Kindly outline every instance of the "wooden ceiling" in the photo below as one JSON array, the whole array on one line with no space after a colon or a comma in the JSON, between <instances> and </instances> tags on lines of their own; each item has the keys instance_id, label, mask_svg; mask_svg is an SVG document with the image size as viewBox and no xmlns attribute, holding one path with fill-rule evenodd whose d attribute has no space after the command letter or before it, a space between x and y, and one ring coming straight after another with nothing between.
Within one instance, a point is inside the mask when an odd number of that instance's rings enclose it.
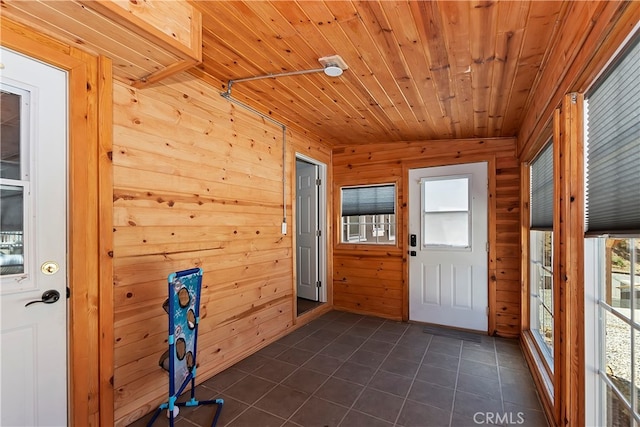
<instances>
[{"instance_id":1,"label":"wooden ceiling","mask_svg":"<svg viewBox=\"0 0 640 427\"><path fill-rule=\"evenodd\" d=\"M400 141L503 136L513 136L517 134L555 40L569 2L548 1L273 1L194 1L203 14L203 63L193 72L225 90L227 80L276 73L319 68L318 57L340 54L350 68L339 78L329 78L322 73L245 82L232 85L234 97L300 131L307 131L334 145Z\"/></svg>"}]
</instances>

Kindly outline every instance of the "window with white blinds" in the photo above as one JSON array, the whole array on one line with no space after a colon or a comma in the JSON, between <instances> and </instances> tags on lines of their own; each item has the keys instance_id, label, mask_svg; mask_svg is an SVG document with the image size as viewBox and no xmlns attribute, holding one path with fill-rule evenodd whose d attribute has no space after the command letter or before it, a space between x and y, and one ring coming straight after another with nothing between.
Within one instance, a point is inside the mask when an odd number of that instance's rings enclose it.
<instances>
[{"instance_id":1,"label":"window with white blinds","mask_svg":"<svg viewBox=\"0 0 640 427\"><path fill-rule=\"evenodd\" d=\"M371 186L345 187L341 188L341 213L342 243L371 244L383 244L390 245L396 243L396 221L395 217L396 197L395 184L384 184Z\"/></svg>"},{"instance_id":2,"label":"window with white blinds","mask_svg":"<svg viewBox=\"0 0 640 427\"><path fill-rule=\"evenodd\" d=\"M640 37L622 54L620 58L589 92L586 98L586 163L585 167L586 217L586 229L589 234L605 234L636 233L640 232Z\"/></svg>"},{"instance_id":3,"label":"window with white blinds","mask_svg":"<svg viewBox=\"0 0 640 427\"><path fill-rule=\"evenodd\" d=\"M395 214L395 185L378 185L376 186L350 187L342 188L342 216L370 215Z\"/></svg>"},{"instance_id":4,"label":"window with white blinds","mask_svg":"<svg viewBox=\"0 0 640 427\"><path fill-rule=\"evenodd\" d=\"M531 164L530 173L530 219L530 228L536 230L545 231L549 231L553 229L553 147L552 141L550 141Z\"/></svg>"}]
</instances>

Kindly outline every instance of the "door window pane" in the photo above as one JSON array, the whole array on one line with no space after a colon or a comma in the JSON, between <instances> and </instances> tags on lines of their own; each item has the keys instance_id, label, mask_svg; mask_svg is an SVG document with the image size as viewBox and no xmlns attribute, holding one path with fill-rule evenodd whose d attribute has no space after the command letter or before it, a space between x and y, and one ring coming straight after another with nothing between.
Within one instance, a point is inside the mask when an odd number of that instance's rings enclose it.
<instances>
[{"instance_id":1,"label":"door window pane","mask_svg":"<svg viewBox=\"0 0 640 427\"><path fill-rule=\"evenodd\" d=\"M12 186L2 185L0 188L0 204L2 208L0 211L0 271L1 275L21 274L24 273L24 251L23 244L24 222L24 188L19 186Z\"/></svg>"},{"instance_id":2,"label":"door window pane","mask_svg":"<svg viewBox=\"0 0 640 427\"><path fill-rule=\"evenodd\" d=\"M424 219L424 240L427 245L432 245L461 247L465 248L469 246L469 217L467 212L439 212L437 213L426 213Z\"/></svg>"},{"instance_id":3,"label":"door window pane","mask_svg":"<svg viewBox=\"0 0 640 427\"><path fill-rule=\"evenodd\" d=\"M21 162L21 137L21 118L20 114L21 100L20 95L0 90L1 125L0 132L0 178L21 180L21 172L20 168Z\"/></svg>"},{"instance_id":4,"label":"door window pane","mask_svg":"<svg viewBox=\"0 0 640 427\"><path fill-rule=\"evenodd\" d=\"M465 177L463 178L449 178L424 181L425 199L425 212L469 211L469 198L468 187L469 179Z\"/></svg>"},{"instance_id":5,"label":"door window pane","mask_svg":"<svg viewBox=\"0 0 640 427\"><path fill-rule=\"evenodd\" d=\"M423 181L423 241L425 246L445 246L459 248L470 248L470 228L469 177L454 177L450 178L427 179Z\"/></svg>"}]
</instances>

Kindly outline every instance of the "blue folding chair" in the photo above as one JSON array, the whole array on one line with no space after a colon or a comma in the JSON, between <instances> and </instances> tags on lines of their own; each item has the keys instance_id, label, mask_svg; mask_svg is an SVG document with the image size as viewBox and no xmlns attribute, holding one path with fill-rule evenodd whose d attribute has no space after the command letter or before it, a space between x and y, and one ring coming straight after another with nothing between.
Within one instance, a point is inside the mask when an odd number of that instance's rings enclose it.
<instances>
[{"instance_id":1,"label":"blue folding chair","mask_svg":"<svg viewBox=\"0 0 640 427\"><path fill-rule=\"evenodd\" d=\"M224 403L223 399L199 401L195 398L196 361L197 347L197 335L199 320L200 295L203 271L201 267L172 273L168 278L168 289L169 297L163 306L169 315L169 334L168 338L169 350L160 358L160 366L169 371L169 397L168 401L160 405L149 422L148 427L152 426L162 411L167 410L171 427L174 427L175 408L182 406L190 407L202 405L215 404L217 408L211 426L216 425ZM191 383L190 400L183 402L176 401L189 383Z\"/></svg>"}]
</instances>

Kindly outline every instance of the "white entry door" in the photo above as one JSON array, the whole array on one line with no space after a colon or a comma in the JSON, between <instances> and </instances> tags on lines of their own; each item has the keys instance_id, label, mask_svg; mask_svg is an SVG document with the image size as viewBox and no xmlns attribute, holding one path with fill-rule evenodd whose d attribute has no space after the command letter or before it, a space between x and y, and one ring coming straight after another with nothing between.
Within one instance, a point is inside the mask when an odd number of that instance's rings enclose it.
<instances>
[{"instance_id":1,"label":"white entry door","mask_svg":"<svg viewBox=\"0 0 640 427\"><path fill-rule=\"evenodd\" d=\"M477 163L409 170L409 231L410 235L409 280L409 316L410 320L473 330L487 331L488 284L487 223L487 163Z\"/></svg>"},{"instance_id":2,"label":"white entry door","mask_svg":"<svg viewBox=\"0 0 640 427\"><path fill-rule=\"evenodd\" d=\"M319 280L318 273L319 234L318 219L318 166L296 158L296 217L296 245L297 257L296 261L297 269L297 296L303 298L317 302L319 290L318 285Z\"/></svg>"},{"instance_id":3,"label":"white entry door","mask_svg":"<svg viewBox=\"0 0 640 427\"><path fill-rule=\"evenodd\" d=\"M0 426L67 426L67 278L66 251L67 238L66 221L67 76L65 72L24 56L2 48L0 58L1 122L0 169L0 288L1 312L0 371L1 375Z\"/></svg>"}]
</instances>

